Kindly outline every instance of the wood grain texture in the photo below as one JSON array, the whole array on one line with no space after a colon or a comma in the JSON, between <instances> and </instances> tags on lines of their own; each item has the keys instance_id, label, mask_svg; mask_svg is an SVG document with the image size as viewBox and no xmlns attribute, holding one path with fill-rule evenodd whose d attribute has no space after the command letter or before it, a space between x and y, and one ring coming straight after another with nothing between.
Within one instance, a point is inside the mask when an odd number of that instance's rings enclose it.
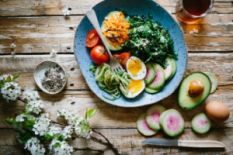
<instances>
[{"instance_id":1,"label":"wood grain texture","mask_svg":"<svg viewBox=\"0 0 233 155\"><path fill-rule=\"evenodd\" d=\"M0 9L0 16L27 16L36 15L34 16L43 15L63 15L63 11L64 7L68 7L71 8L71 14L74 15L80 14L84 14L89 10L95 5L100 2L102 1L100 0L75 0L77 1L69 0L42 0L38 1L22 0L10 0L12 1L5 0L1 0L0 3L1 8ZM232 5L232 1L230 0L215 0L214 6L211 12L211 13L216 14L228 14L233 13ZM177 4L178 0L157 0L157 2L165 8L171 13L175 13L175 7Z\"/></svg>"},{"instance_id":2,"label":"wood grain texture","mask_svg":"<svg viewBox=\"0 0 233 155\"><path fill-rule=\"evenodd\" d=\"M98 99L89 89L82 76L78 65L73 54L73 41L76 28L87 11L102 0L37 0L33 1L29 0L0 0L0 74L5 73L22 72L19 81L21 86L33 89L38 90L32 78L33 72L37 64L45 60L53 60L58 62L64 67L68 74L68 84L64 91L60 94L52 97L40 92L40 95L46 107L46 111L50 114L52 119L56 121L56 111L62 108L66 108L73 111L79 115L83 115L87 108L97 108L96 116L90 122L92 126L105 135L119 148L122 153L137 155L177 154L181 155L198 154L221 154L225 152L217 150L195 149L165 148L142 146L140 142L146 138L137 133L135 122L140 114L146 111L148 107L128 109L110 106ZM223 142L227 147L226 151L231 155L233 148L233 66L233 0L215 0L214 6L210 13L200 24L194 25L187 25L181 24L187 44L189 52L190 50L187 74L194 71L208 71L216 73L218 78L219 84L218 90L207 99L224 101L229 106L231 113L230 117L224 124L218 125L214 125L210 132L202 136L197 135L192 132L190 128L190 121L194 115L203 110L203 105L192 111L184 111L179 108L177 104L177 92L160 103L167 108L175 108L181 112L185 119L185 133L179 138L194 140L218 140ZM10 105L4 104L0 99L0 155L23 155L27 154L17 143L15 137L15 133L9 125L4 122L6 118L14 116L22 111L24 104L19 102L15 105ZM104 154L97 151L90 151L90 149L99 150L103 150L105 154L113 154L110 150L104 146L91 141L86 141L81 138L71 142L81 150L74 153L74 155L87 155ZM163 6L176 19L175 10L178 0L157 0L157 2ZM65 7L71 9L71 16L65 19L62 12ZM54 49L60 54L52 59L49 54ZM16 46L15 51L10 47L13 42ZM160 131L157 137L165 137ZM18 54L11 56L10 54Z\"/></svg>"},{"instance_id":3,"label":"wood grain texture","mask_svg":"<svg viewBox=\"0 0 233 155\"><path fill-rule=\"evenodd\" d=\"M109 105L103 102L99 99L92 93L89 91L74 92L66 91L59 95L51 97L44 94L45 93L40 93L42 99L45 106L45 112L49 113L52 120L56 121L57 115L57 110L66 108L67 109L74 112L80 116L83 116L87 108L94 108L98 110L95 116L91 121L93 127L98 128L135 128L136 126L135 122L139 116L147 110L149 106L145 107L125 109L126 108L114 107ZM207 99L212 100L219 100L225 103L230 108L231 114L230 118L223 124L219 125L214 125L214 128L225 128L223 127L233 128L233 107L232 102L233 98L232 95L232 91L226 90L221 90L212 95ZM170 108L174 108L181 112L186 122L185 126L190 129L190 122L194 115L198 113L203 110L204 105L197 108L191 111L187 111L183 110L178 106L177 101L177 95L176 93L171 96L160 102L164 106L169 109ZM0 101L0 128L5 128L11 127L5 123L4 120L10 117L13 117L21 112L24 108L24 104L20 102L15 105L4 104L3 101Z\"/></svg>"},{"instance_id":4,"label":"wood grain texture","mask_svg":"<svg viewBox=\"0 0 233 155\"><path fill-rule=\"evenodd\" d=\"M30 55L4 56L4 55L0 57L0 72L5 73L20 72L21 76L19 82L22 86L32 88L36 88L33 79L33 72L36 66L41 62L47 60L52 60L56 61L64 67L68 75L68 83L66 89L69 90L87 90L88 88L84 81L74 55L58 55L55 59L51 59L49 55ZM217 75L219 80L219 84L223 86L233 86L233 79L232 75L233 69L233 54L231 53L189 53L189 56L187 72L188 73L195 71L208 71L213 72Z\"/></svg>"},{"instance_id":5,"label":"wood grain texture","mask_svg":"<svg viewBox=\"0 0 233 155\"><path fill-rule=\"evenodd\" d=\"M167 154L182 153L190 154L194 151L192 149L170 148L155 147L147 146L142 146L141 143L145 138L139 134L136 129L98 129L98 131L107 136L112 143L118 148L120 148L120 151L125 154L130 154L137 155L146 154L151 155L169 153ZM220 129L213 129L210 133L206 135L201 137L194 134L190 129L186 129L184 133L180 138L182 139L205 140L219 140L223 142L227 146L226 151L229 151L233 149L232 145L233 143L232 139L233 135L233 130L225 128L224 130ZM91 140L77 139L72 142L72 145L80 149L85 149L87 154L89 152L87 148L97 150L108 150L105 146L95 142ZM3 141L0 142L0 146L8 146L8 148L12 148L12 152L16 150L20 153L20 152L24 152L17 147L15 147L17 144L14 134L12 130L1 129L0 136L9 140L5 142ZM215 150L201 149L195 149L195 153L215 154L219 154L224 152L224 150L219 150L213 149ZM222 137L220 132L223 132L229 136L227 137ZM161 137L163 133L158 133L157 137ZM5 150L0 150L0 154L2 152ZM76 151L75 155L78 154Z\"/></svg>"},{"instance_id":6,"label":"wood grain texture","mask_svg":"<svg viewBox=\"0 0 233 155\"><path fill-rule=\"evenodd\" d=\"M75 32L77 26L80 22L83 17L81 16L71 16L68 20L62 16L44 16L42 17L0 17L0 54L10 54L11 52L18 53L50 53L53 49L60 53L73 53L73 44ZM223 16L216 14L217 15L210 14L203 20L201 24L197 25L187 25L181 24L185 34L185 39L187 44L188 50L193 51L233 51L233 26L232 22L233 18L233 14L227 14ZM10 47L13 42L17 46L14 50Z\"/></svg>"}]
</instances>

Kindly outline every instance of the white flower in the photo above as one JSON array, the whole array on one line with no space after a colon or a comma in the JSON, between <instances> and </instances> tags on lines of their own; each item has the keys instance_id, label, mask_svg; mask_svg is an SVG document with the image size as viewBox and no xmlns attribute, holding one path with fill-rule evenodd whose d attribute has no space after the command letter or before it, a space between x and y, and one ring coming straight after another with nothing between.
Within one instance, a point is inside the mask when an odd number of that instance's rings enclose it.
<instances>
[{"instance_id":1,"label":"white flower","mask_svg":"<svg viewBox=\"0 0 233 155\"><path fill-rule=\"evenodd\" d=\"M73 147L69 145L66 141L60 141L56 139L53 139L49 147L49 148L51 152L51 154L56 155L71 155L71 154L73 151Z\"/></svg>"},{"instance_id":2,"label":"white flower","mask_svg":"<svg viewBox=\"0 0 233 155\"><path fill-rule=\"evenodd\" d=\"M11 74L4 74L0 76L0 82L2 80L6 80L8 78L12 79L13 77L13 75Z\"/></svg>"},{"instance_id":3,"label":"white flower","mask_svg":"<svg viewBox=\"0 0 233 155\"><path fill-rule=\"evenodd\" d=\"M19 96L20 96L21 92L21 87L17 84L19 83L13 82L6 82L2 88L1 89L1 93L3 98L7 101L16 101Z\"/></svg>"},{"instance_id":4,"label":"white flower","mask_svg":"<svg viewBox=\"0 0 233 155\"><path fill-rule=\"evenodd\" d=\"M0 76L0 81L1 81L5 80L4 76Z\"/></svg>"},{"instance_id":5,"label":"white flower","mask_svg":"<svg viewBox=\"0 0 233 155\"><path fill-rule=\"evenodd\" d=\"M78 118L78 116L71 112L66 109L60 109L62 110L58 110L57 113L58 117L64 117L64 118L68 123L70 125L74 125L76 122Z\"/></svg>"},{"instance_id":6,"label":"white flower","mask_svg":"<svg viewBox=\"0 0 233 155\"><path fill-rule=\"evenodd\" d=\"M29 90L31 89L27 89L23 92L22 97L22 99L26 102L34 101L35 100L39 100L40 98L37 91Z\"/></svg>"},{"instance_id":7,"label":"white flower","mask_svg":"<svg viewBox=\"0 0 233 155\"><path fill-rule=\"evenodd\" d=\"M69 16L71 13L71 11L69 7L64 7L63 11L62 11L64 16Z\"/></svg>"},{"instance_id":8,"label":"white flower","mask_svg":"<svg viewBox=\"0 0 233 155\"><path fill-rule=\"evenodd\" d=\"M33 130L35 134L35 135L39 135L42 136L48 131L50 123L51 120L48 118L48 114L47 113L45 114L40 114L42 115L38 118L36 120L35 125L34 123L32 131Z\"/></svg>"},{"instance_id":9,"label":"white flower","mask_svg":"<svg viewBox=\"0 0 233 155\"><path fill-rule=\"evenodd\" d=\"M92 132L90 127L87 121L88 120L86 120L82 117L77 120L75 125L74 126L74 130L76 135L80 137L82 137L88 139L90 138Z\"/></svg>"},{"instance_id":10,"label":"white flower","mask_svg":"<svg viewBox=\"0 0 233 155\"><path fill-rule=\"evenodd\" d=\"M26 149L33 155L44 155L45 153L45 149L43 145L39 143L41 142L35 137L34 137L30 139L26 142L24 149Z\"/></svg>"},{"instance_id":11,"label":"white flower","mask_svg":"<svg viewBox=\"0 0 233 155\"><path fill-rule=\"evenodd\" d=\"M16 44L15 43L11 43L10 46L11 49L15 49L16 48Z\"/></svg>"},{"instance_id":12,"label":"white flower","mask_svg":"<svg viewBox=\"0 0 233 155\"><path fill-rule=\"evenodd\" d=\"M53 136L57 134L59 134L63 131L62 130L59 126L52 125L49 127L48 134L52 136Z\"/></svg>"},{"instance_id":13,"label":"white flower","mask_svg":"<svg viewBox=\"0 0 233 155\"><path fill-rule=\"evenodd\" d=\"M25 109L27 110L25 111L32 113L37 114L41 113L44 107L44 106L41 101L42 100L32 100L34 101L29 101L26 105Z\"/></svg>"},{"instance_id":14,"label":"white flower","mask_svg":"<svg viewBox=\"0 0 233 155\"><path fill-rule=\"evenodd\" d=\"M64 139L68 139L72 137L73 131L73 127L71 126L66 126L63 130L62 134L64 138Z\"/></svg>"},{"instance_id":15,"label":"white flower","mask_svg":"<svg viewBox=\"0 0 233 155\"><path fill-rule=\"evenodd\" d=\"M51 58L55 58L57 55L57 51L54 49L52 49L51 53L50 51L50 56Z\"/></svg>"},{"instance_id":16,"label":"white flower","mask_svg":"<svg viewBox=\"0 0 233 155\"><path fill-rule=\"evenodd\" d=\"M16 118L16 122L24 122L24 121L27 116L24 114L19 114L21 115L17 115Z\"/></svg>"}]
</instances>

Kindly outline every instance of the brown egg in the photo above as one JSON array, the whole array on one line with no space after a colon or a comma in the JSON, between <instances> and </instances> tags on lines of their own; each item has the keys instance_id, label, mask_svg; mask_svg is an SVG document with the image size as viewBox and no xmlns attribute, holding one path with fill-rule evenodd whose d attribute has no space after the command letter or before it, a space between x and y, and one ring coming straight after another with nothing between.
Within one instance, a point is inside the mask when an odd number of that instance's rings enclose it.
<instances>
[{"instance_id":1,"label":"brown egg","mask_svg":"<svg viewBox=\"0 0 233 155\"><path fill-rule=\"evenodd\" d=\"M228 107L223 103L219 101L211 101L207 102L207 103L205 107L206 115L207 113L208 117L214 121L222 121L222 122L228 119L230 115L230 111Z\"/></svg>"},{"instance_id":2,"label":"brown egg","mask_svg":"<svg viewBox=\"0 0 233 155\"><path fill-rule=\"evenodd\" d=\"M199 81L198 80L194 80L190 82L189 87L189 91L188 89L189 96L194 97L196 97L203 93L204 88L203 84Z\"/></svg>"}]
</instances>

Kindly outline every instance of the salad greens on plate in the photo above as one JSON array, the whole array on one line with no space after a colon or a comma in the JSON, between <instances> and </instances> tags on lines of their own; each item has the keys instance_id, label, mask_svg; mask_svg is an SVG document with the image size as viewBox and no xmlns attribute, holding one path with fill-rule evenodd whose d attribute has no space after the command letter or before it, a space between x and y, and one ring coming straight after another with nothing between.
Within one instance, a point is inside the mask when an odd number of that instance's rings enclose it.
<instances>
[{"instance_id":1,"label":"salad greens on plate","mask_svg":"<svg viewBox=\"0 0 233 155\"><path fill-rule=\"evenodd\" d=\"M134 98L141 94L144 90L148 93L153 94L160 92L166 84L166 82L172 79L176 72L176 56L173 45L173 41L168 31L151 17L135 16L127 16L121 11L112 11L105 17L102 23L101 28L104 37L110 50L113 52L113 57L117 59L122 66L126 71L126 72L119 74L112 71L111 67L108 63L111 58L110 58L101 42L100 38L95 30L91 30L87 33L86 42L86 47L90 49L90 57L96 66L94 74L97 85L105 92L109 94L113 99L117 99L122 95L127 98ZM120 83L126 83L128 87L122 87Z\"/></svg>"},{"instance_id":2,"label":"salad greens on plate","mask_svg":"<svg viewBox=\"0 0 233 155\"><path fill-rule=\"evenodd\" d=\"M158 22L156 22L150 17L146 18L141 16L129 16L128 20L131 26L129 32L129 37L130 39L126 41L124 47L131 51L133 54L141 59L145 62L155 62L163 66L166 66L166 58L170 57L171 58L176 58L174 51L173 45L173 41L170 36L167 30L161 26Z\"/></svg>"}]
</instances>

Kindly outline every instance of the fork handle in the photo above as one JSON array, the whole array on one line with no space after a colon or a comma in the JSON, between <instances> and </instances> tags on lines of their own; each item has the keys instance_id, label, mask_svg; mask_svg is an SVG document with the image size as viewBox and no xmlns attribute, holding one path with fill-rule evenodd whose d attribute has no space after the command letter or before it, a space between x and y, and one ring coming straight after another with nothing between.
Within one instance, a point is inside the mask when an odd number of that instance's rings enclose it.
<instances>
[{"instance_id":1,"label":"fork handle","mask_svg":"<svg viewBox=\"0 0 233 155\"><path fill-rule=\"evenodd\" d=\"M112 57L112 55L110 49L108 48L106 40L103 35L98 21L95 11L92 9L89 11L88 11L86 15L87 15L87 17L93 26L96 30L102 41L110 57L111 59Z\"/></svg>"}]
</instances>

